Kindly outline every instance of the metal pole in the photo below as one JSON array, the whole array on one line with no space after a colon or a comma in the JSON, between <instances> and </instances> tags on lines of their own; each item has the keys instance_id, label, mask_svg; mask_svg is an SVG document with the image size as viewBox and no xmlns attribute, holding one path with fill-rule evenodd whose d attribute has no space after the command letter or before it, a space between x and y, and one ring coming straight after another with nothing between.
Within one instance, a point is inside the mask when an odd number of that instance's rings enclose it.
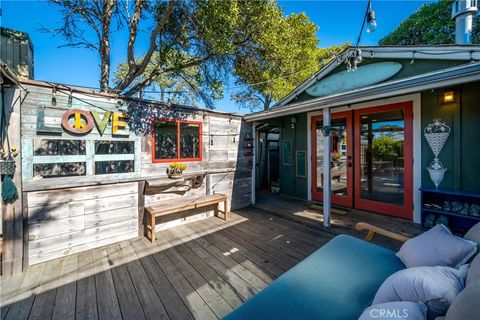
<instances>
[{"instance_id":1,"label":"metal pole","mask_svg":"<svg viewBox=\"0 0 480 320\"><path fill-rule=\"evenodd\" d=\"M252 146L252 160L251 189L251 203L254 204L256 203L256 172L257 168L256 163L256 156L257 158L256 151L258 143L258 142L256 130L256 124L252 122L252 142L251 140Z\"/></svg>"},{"instance_id":2,"label":"metal pole","mask_svg":"<svg viewBox=\"0 0 480 320\"><path fill-rule=\"evenodd\" d=\"M331 122L330 118L330 108L323 108L323 129L322 131L324 136L323 147L323 210L324 226L329 228L331 217L331 179L330 164L331 160L330 151L330 126Z\"/></svg>"}]
</instances>

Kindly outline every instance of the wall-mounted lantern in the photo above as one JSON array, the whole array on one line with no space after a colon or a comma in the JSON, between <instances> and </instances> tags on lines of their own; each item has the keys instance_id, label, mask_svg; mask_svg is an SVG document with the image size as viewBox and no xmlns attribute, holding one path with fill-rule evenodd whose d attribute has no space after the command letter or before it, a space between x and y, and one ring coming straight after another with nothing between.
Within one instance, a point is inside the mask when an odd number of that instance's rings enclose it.
<instances>
[{"instance_id":1,"label":"wall-mounted lantern","mask_svg":"<svg viewBox=\"0 0 480 320\"><path fill-rule=\"evenodd\" d=\"M297 118L296 116L292 116L291 119L291 128L294 129L295 129L295 126L297 122Z\"/></svg>"},{"instance_id":2,"label":"wall-mounted lantern","mask_svg":"<svg viewBox=\"0 0 480 320\"><path fill-rule=\"evenodd\" d=\"M443 92L442 101L444 103L451 103L455 101L455 92L452 90L447 90Z\"/></svg>"}]
</instances>

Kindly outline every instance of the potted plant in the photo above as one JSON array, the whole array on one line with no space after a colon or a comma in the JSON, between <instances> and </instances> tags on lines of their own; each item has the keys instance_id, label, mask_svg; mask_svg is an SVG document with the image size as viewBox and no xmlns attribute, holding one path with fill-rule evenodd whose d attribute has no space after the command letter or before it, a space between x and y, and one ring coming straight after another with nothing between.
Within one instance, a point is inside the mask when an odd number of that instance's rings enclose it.
<instances>
[{"instance_id":1,"label":"potted plant","mask_svg":"<svg viewBox=\"0 0 480 320\"><path fill-rule=\"evenodd\" d=\"M169 178L174 179L178 179L182 178L182 175L183 171L188 167L184 164L180 163L173 162L175 163L171 163L167 169L166 172Z\"/></svg>"}]
</instances>

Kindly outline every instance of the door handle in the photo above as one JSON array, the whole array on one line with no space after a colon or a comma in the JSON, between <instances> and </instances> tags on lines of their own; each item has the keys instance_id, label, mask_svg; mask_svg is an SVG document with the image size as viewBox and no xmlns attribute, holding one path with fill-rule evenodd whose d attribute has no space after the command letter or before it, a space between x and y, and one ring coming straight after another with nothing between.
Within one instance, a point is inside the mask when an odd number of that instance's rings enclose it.
<instances>
[{"instance_id":1,"label":"door handle","mask_svg":"<svg viewBox=\"0 0 480 320\"><path fill-rule=\"evenodd\" d=\"M353 166L352 162L348 161L350 162L347 162L347 166L350 167L352 167Z\"/></svg>"}]
</instances>

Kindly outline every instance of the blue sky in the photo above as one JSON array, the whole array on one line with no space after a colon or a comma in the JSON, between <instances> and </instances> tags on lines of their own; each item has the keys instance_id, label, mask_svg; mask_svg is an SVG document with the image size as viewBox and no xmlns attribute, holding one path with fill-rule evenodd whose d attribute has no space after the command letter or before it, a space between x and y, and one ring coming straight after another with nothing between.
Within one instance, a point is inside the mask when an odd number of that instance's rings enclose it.
<instances>
[{"instance_id":1,"label":"blue sky","mask_svg":"<svg viewBox=\"0 0 480 320\"><path fill-rule=\"evenodd\" d=\"M42 27L52 27L58 25L61 21L61 16L57 7L44 1L17 1L1 0L0 4L2 11L0 25L29 33L34 45L35 73L35 79L44 80L82 86L98 87L99 71L99 59L96 53L87 49L79 48L59 47L64 43L62 37L54 37L40 31ZM279 5L283 7L285 14L296 12L305 12L313 22L319 26L318 36L320 40L319 47L325 47L336 44L342 44L348 41L354 43L358 34L367 1L311 1L279 1ZM414 12L424 3L429 1L413 1L403 0L399 1L373 0L372 5L377 17L378 27L374 33L369 34L365 33L362 40L362 45L376 45L381 38L393 30L406 18ZM126 34L117 34L112 37L112 67L125 60L126 54ZM225 98L217 103L216 109L225 111L242 113L248 111L240 109L229 98L229 93L225 92ZM137 47L141 49L142 43Z\"/></svg>"}]
</instances>

